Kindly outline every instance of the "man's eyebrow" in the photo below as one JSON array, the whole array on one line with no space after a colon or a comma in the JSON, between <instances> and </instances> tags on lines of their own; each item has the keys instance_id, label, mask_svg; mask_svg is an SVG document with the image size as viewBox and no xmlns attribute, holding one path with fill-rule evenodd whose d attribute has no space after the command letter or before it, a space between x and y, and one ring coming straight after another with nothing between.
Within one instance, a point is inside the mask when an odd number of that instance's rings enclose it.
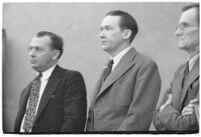
<instances>
[{"instance_id":1,"label":"man's eyebrow","mask_svg":"<svg viewBox=\"0 0 201 137\"><path fill-rule=\"evenodd\" d=\"M107 25L104 27L113 27L111 25Z\"/></svg>"},{"instance_id":2,"label":"man's eyebrow","mask_svg":"<svg viewBox=\"0 0 201 137\"><path fill-rule=\"evenodd\" d=\"M100 30L111 28L112 27L107 25L106 26L102 26L98 27L100 28Z\"/></svg>"},{"instance_id":3,"label":"man's eyebrow","mask_svg":"<svg viewBox=\"0 0 201 137\"><path fill-rule=\"evenodd\" d=\"M107 27L113 27L110 25L106 25L104 26L100 26L100 28L107 28L105 27L109 28Z\"/></svg>"}]
</instances>

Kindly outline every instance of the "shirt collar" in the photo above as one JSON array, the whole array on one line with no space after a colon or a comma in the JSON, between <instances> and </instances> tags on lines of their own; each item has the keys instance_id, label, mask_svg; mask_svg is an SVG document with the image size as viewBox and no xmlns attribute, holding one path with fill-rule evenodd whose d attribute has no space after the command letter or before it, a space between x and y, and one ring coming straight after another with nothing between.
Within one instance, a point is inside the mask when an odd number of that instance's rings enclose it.
<instances>
[{"instance_id":1,"label":"shirt collar","mask_svg":"<svg viewBox=\"0 0 201 137\"><path fill-rule=\"evenodd\" d=\"M112 70L114 69L117 64L118 64L121 59L131 48L131 46L128 47L124 49L114 57L111 57L111 58L114 62Z\"/></svg>"},{"instance_id":2,"label":"shirt collar","mask_svg":"<svg viewBox=\"0 0 201 137\"><path fill-rule=\"evenodd\" d=\"M114 62L121 59L131 48L130 46L124 49L114 57L111 57L111 58Z\"/></svg>"},{"instance_id":3,"label":"shirt collar","mask_svg":"<svg viewBox=\"0 0 201 137\"><path fill-rule=\"evenodd\" d=\"M51 75L57 64L54 65L48 69L46 71L42 72L42 76L41 79L44 80L48 79Z\"/></svg>"}]
</instances>

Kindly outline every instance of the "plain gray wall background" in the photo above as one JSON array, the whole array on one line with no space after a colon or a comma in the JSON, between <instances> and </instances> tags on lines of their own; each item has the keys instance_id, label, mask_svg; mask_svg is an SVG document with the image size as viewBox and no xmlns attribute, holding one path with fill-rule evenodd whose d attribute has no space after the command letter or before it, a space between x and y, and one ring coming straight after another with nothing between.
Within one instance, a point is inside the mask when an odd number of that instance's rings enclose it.
<instances>
[{"instance_id":1,"label":"plain gray wall background","mask_svg":"<svg viewBox=\"0 0 201 137\"><path fill-rule=\"evenodd\" d=\"M3 53L3 124L4 132L12 132L15 118L16 116L20 94L23 88L35 77L35 73L29 65L27 46L28 46L31 39L38 31L45 30L51 31L63 37L64 41L64 53L59 62L60 66L70 69L74 69L80 71L84 77L87 89L89 102L90 94L105 64L109 58L109 55L102 51L100 47L100 41L98 36L99 32L99 26L104 16L108 11L115 10L123 10L134 16L138 23L139 27L139 32L132 44L137 50L149 56L155 60L158 65L162 81L161 96L160 94L159 103L165 91L169 86L169 84L178 66L188 58L187 54L177 48L177 39L174 33L181 14L181 8L190 3L172 2L159 3L157 2L149 2L140 3L133 2L129 3L3 3L3 28L6 32L6 38L4 42ZM149 130L154 130L153 124Z\"/></svg>"}]
</instances>

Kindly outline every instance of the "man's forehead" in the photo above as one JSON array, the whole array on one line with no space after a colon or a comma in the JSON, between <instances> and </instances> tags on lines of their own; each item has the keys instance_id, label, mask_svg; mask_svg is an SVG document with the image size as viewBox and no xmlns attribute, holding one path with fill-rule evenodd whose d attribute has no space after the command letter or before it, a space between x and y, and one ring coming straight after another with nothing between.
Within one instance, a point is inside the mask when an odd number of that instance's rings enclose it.
<instances>
[{"instance_id":1,"label":"man's forehead","mask_svg":"<svg viewBox=\"0 0 201 137\"><path fill-rule=\"evenodd\" d=\"M120 16L114 16L108 15L106 16L105 16L101 24L101 26L104 26L109 25L107 26L111 25L115 25L119 24L120 18Z\"/></svg>"},{"instance_id":2,"label":"man's forehead","mask_svg":"<svg viewBox=\"0 0 201 137\"><path fill-rule=\"evenodd\" d=\"M31 41L30 44L30 46L36 46L47 45L51 44L50 38L47 36L40 37L34 36Z\"/></svg>"},{"instance_id":3,"label":"man's forehead","mask_svg":"<svg viewBox=\"0 0 201 137\"><path fill-rule=\"evenodd\" d=\"M189 9L183 12L182 14L179 23L180 21L180 24L184 23L191 24L193 25L198 24L198 9L196 8L192 8L190 9Z\"/></svg>"}]
</instances>

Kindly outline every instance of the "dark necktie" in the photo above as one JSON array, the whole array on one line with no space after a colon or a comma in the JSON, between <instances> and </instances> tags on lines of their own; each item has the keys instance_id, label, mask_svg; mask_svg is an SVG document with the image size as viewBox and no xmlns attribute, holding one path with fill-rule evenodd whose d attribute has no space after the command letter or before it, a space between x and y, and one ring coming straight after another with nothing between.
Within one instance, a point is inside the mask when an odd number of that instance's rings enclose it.
<instances>
[{"instance_id":1,"label":"dark necktie","mask_svg":"<svg viewBox=\"0 0 201 137\"><path fill-rule=\"evenodd\" d=\"M186 69L185 67L184 75L182 83L182 87L183 89L186 82L187 78L187 77L189 73L189 60L186 64Z\"/></svg>"},{"instance_id":2,"label":"dark necktie","mask_svg":"<svg viewBox=\"0 0 201 137\"><path fill-rule=\"evenodd\" d=\"M33 122L35 118L36 110L38 102L39 97L39 93L41 84L41 80L40 79L42 76L41 72L32 82L30 92L28 103L28 106L26 111L25 116L23 127L24 131L26 132L30 132L33 126Z\"/></svg>"},{"instance_id":3,"label":"dark necktie","mask_svg":"<svg viewBox=\"0 0 201 137\"><path fill-rule=\"evenodd\" d=\"M114 64L113 60L110 60L106 68L105 68L103 80L105 81L110 74L112 70L113 62Z\"/></svg>"}]
</instances>

